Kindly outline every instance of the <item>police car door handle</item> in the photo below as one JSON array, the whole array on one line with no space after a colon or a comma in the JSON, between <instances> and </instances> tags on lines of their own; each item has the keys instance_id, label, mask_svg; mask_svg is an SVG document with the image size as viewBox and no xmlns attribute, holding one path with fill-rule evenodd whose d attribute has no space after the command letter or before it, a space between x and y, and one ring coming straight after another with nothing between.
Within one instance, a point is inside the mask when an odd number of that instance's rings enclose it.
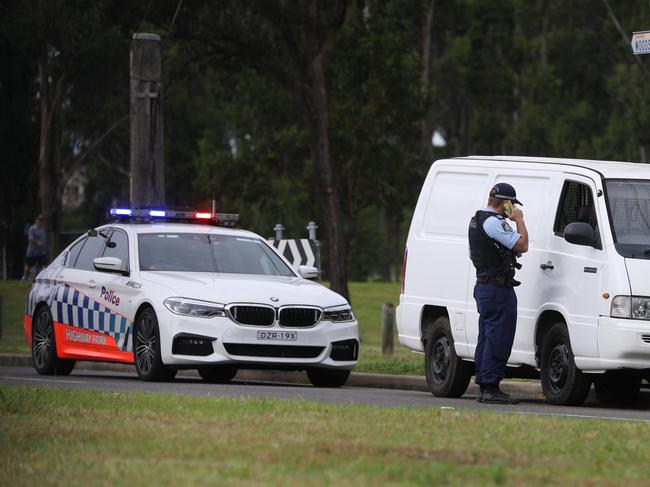
<instances>
[{"instance_id":1,"label":"police car door handle","mask_svg":"<svg viewBox=\"0 0 650 487\"><path fill-rule=\"evenodd\" d=\"M95 288L96 286L96 282L94 280L90 280L88 283L88 287L91 288Z\"/></svg>"},{"instance_id":2,"label":"police car door handle","mask_svg":"<svg viewBox=\"0 0 650 487\"><path fill-rule=\"evenodd\" d=\"M550 269L548 270L553 270L554 268L554 266L551 261L550 261L545 264L541 264L540 267L541 269L545 270Z\"/></svg>"}]
</instances>

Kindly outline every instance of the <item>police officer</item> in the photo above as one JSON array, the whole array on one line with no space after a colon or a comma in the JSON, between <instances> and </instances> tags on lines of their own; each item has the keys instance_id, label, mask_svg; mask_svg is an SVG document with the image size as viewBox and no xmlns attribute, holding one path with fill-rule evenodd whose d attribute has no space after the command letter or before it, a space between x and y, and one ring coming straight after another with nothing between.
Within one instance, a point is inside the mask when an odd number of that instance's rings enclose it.
<instances>
[{"instance_id":1,"label":"police officer","mask_svg":"<svg viewBox=\"0 0 650 487\"><path fill-rule=\"evenodd\" d=\"M528 234L523 217L523 212L513 204L523 205L516 197L515 189L507 183L498 183L490 191L487 208L477 211L470 221L468 233L471 259L477 271L477 280L474 290L474 296L479 314L479 332L475 355L475 381L480 387L478 402L501 404L516 404L520 402L500 390L499 384L505 375L506 365L510 355L514 339L517 317L517 300L514 287L521 284L514 279L515 269L521 267L516 261L516 256L528 251ZM516 222L517 231L513 230L507 219Z\"/></svg>"}]
</instances>

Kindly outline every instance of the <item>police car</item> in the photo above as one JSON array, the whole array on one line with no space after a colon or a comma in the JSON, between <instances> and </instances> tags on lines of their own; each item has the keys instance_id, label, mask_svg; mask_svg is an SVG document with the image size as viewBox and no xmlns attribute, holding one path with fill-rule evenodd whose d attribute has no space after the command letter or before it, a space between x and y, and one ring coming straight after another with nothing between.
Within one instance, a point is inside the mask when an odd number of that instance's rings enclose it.
<instances>
[{"instance_id":1,"label":"police car","mask_svg":"<svg viewBox=\"0 0 650 487\"><path fill-rule=\"evenodd\" d=\"M112 223L91 230L69 245L34 281L27 300L24 326L26 338L32 350L34 368L41 374L67 375L72 371L76 360L134 363L138 376L145 381L172 380L178 369L197 369L201 377L207 382L229 382L240 368L258 368L306 370L311 383L323 387L343 386L358 358L359 342L358 324L349 303L342 296L309 279L317 276L316 268L303 266L296 271L261 237L251 232L232 228L238 215L183 211L128 209L111 209Z\"/></svg>"}]
</instances>

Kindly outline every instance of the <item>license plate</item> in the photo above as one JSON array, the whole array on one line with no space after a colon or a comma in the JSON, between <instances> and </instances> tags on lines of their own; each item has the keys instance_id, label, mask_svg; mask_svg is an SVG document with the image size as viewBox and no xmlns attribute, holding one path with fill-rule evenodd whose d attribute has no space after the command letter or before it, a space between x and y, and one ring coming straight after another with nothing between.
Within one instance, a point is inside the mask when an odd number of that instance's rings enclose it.
<instances>
[{"instance_id":1,"label":"license plate","mask_svg":"<svg viewBox=\"0 0 650 487\"><path fill-rule=\"evenodd\" d=\"M257 331L257 339L264 341L297 341L297 332L275 331Z\"/></svg>"}]
</instances>

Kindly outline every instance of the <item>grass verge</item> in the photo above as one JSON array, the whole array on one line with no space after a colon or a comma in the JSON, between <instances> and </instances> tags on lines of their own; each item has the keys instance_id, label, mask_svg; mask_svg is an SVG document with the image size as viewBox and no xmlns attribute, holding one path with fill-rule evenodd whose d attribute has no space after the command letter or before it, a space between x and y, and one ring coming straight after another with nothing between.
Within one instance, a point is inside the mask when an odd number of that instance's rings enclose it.
<instances>
[{"instance_id":1,"label":"grass verge","mask_svg":"<svg viewBox=\"0 0 650 487\"><path fill-rule=\"evenodd\" d=\"M650 472L650 434L647 423L556 418L433 409L384 408L354 405L339 406L297 401L215 398L0 386L0 467L5 485L175 485L474 485L646 485Z\"/></svg>"},{"instance_id":2,"label":"grass verge","mask_svg":"<svg viewBox=\"0 0 650 487\"><path fill-rule=\"evenodd\" d=\"M350 283L350 292L354 310L359 322L361 340L360 359L355 371L395 374L423 375L423 356L412 353L399 345L396 332L394 338L394 354L390 356L381 355L381 305L387 302L397 305L399 298L399 283ZM22 322L26 297L31 284L23 281L0 281L0 295L4 300L4 310L3 335L0 341L0 353L30 353L24 338Z\"/></svg>"},{"instance_id":3,"label":"grass verge","mask_svg":"<svg viewBox=\"0 0 650 487\"><path fill-rule=\"evenodd\" d=\"M5 353L30 353L25 340L23 328L23 318L25 306L25 301L32 282L24 281L0 281L0 295L3 299L2 320L2 336L0 339L0 352Z\"/></svg>"}]
</instances>

